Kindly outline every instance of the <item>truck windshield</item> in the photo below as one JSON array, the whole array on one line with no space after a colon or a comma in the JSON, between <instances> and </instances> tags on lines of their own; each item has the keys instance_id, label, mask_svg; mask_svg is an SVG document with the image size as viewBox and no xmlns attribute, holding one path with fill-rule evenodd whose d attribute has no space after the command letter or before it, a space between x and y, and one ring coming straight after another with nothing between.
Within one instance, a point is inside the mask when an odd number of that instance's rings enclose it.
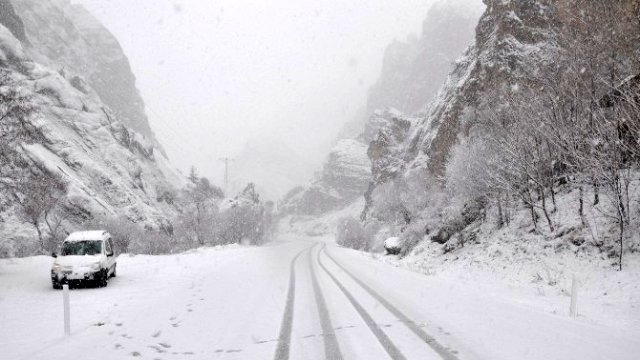
<instances>
[{"instance_id":1,"label":"truck windshield","mask_svg":"<svg viewBox=\"0 0 640 360\"><path fill-rule=\"evenodd\" d=\"M72 255L95 255L101 253L102 247L102 242L95 240L82 240L84 241L65 242L63 245L62 254L63 256Z\"/></svg>"}]
</instances>

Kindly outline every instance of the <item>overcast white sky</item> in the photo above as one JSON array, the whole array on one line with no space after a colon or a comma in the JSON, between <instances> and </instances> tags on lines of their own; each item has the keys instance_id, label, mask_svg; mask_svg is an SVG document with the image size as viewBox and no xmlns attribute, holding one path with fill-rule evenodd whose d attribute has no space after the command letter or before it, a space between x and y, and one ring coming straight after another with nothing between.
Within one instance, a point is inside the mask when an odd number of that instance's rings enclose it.
<instances>
[{"instance_id":1,"label":"overcast white sky","mask_svg":"<svg viewBox=\"0 0 640 360\"><path fill-rule=\"evenodd\" d=\"M235 156L252 138L265 137L286 143L310 161L319 161L343 125L364 105L367 89L378 77L385 47L395 38L404 39L410 34L420 32L422 22L433 0L184 0L73 0L85 5L117 36L130 60L154 130L176 166L185 170L193 164L220 183L222 166L216 159L225 156Z\"/></svg>"}]
</instances>

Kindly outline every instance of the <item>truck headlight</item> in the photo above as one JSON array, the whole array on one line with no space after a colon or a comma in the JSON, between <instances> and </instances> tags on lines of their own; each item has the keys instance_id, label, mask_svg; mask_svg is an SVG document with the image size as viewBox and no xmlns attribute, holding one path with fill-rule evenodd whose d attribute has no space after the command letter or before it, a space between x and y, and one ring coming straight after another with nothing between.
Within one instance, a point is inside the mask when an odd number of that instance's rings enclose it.
<instances>
[{"instance_id":1,"label":"truck headlight","mask_svg":"<svg viewBox=\"0 0 640 360\"><path fill-rule=\"evenodd\" d=\"M61 266L57 264L53 264L52 269L53 272L60 272L61 270Z\"/></svg>"},{"instance_id":2,"label":"truck headlight","mask_svg":"<svg viewBox=\"0 0 640 360\"><path fill-rule=\"evenodd\" d=\"M100 263L95 263L91 265L91 270L96 271L98 271L100 268Z\"/></svg>"}]
</instances>

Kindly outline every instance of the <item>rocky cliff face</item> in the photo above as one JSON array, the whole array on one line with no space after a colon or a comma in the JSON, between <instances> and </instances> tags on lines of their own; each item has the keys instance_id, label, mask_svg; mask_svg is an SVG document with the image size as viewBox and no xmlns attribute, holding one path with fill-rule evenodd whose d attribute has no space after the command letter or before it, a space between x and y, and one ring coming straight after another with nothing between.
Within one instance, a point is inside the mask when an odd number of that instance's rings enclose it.
<instances>
[{"instance_id":1,"label":"rocky cliff face","mask_svg":"<svg viewBox=\"0 0 640 360\"><path fill-rule=\"evenodd\" d=\"M521 85L535 83L537 77L542 76L546 68L567 55L562 51L571 49L571 41L562 37L567 29L581 25L575 23L575 11L583 11L582 16L594 23L603 22L594 7L582 7L575 1L536 0L518 1L484 0L486 9L476 29L475 45L468 49L456 62L453 70L426 112L405 131L406 136L384 137L385 141L373 141L368 152L372 160L379 165L373 168L373 183L368 194L374 193L380 185L397 176L408 177L412 172L426 171L436 178L442 178L451 148L474 122L477 111L491 101L494 94L505 88L516 88ZM621 59L637 58L639 29L633 27L637 22L638 0L617 0L611 11L618 12L607 16L619 19L617 33L626 35L617 38L620 42L618 53ZM394 121L380 133L391 132L398 126ZM620 71L630 67L629 63L621 60ZM369 196L367 209L371 209L373 199Z\"/></svg>"},{"instance_id":2,"label":"rocky cliff face","mask_svg":"<svg viewBox=\"0 0 640 360\"><path fill-rule=\"evenodd\" d=\"M24 25L21 19L16 13L14 8L10 0L0 0L0 23L8 29L15 37L21 41L26 41L26 36L25 32Z\"/></svg>"},{"instance_id":3,"label":"rocky cliff face","mask_svg":"<svg viewBox=\"0 0 640 360\"><path fill-rule=\"evenodd\" d=\"M385 52L380 80L370 89L366 108L361 115L366 121L356 121L345 129L345 134L359 134L350 138L339 141L330 153L319 177L308 186L294 189L285 198L281 209L287 212L310 214L318 214L346 206L368 192L372 171L375 178L391 176L387 172L396 173L404 167L400 163L402 156L392 161L385 157L393 151L383 148L400 137L407 137L412 120L403 114L422 110L433 98L437 90L445 80L453 62L465 48L472 44L475 25L483 7L482 2L454 1L448 0L439 2L431 8L424 22L422 35L406 42L394 41ZM387 125L391 126L388 131L378 134L379 130ZM371 160L367 157L367 150L372 155ZM396 167L390 172L392 162ZM376 145L368 146L373 140Z\"/></svg>"},{"instance_id":4,"label":"rocky cliff face","mask_svg":"<svg viewBox=\"0 0 640 360\"><path fill-rule=\"evenodd\" d=\"M24 31L27 42L25 50L35 61L71 76L77 75L85 79L97 94L102 102L109 107L124 124L143 135L151 142L155 142L155 136L148 123L143 100L135 84L136 79L131 70L129 62L116 38L92 15L81 6L71 4L69 0L20 0L12 2L17 14L24 24Z\"/></svg>"},{"instance_id":5,"label":"rocky cliff face","mask_svg":"<svg viewBox=\"0 0 640 360\"><path fill-rule=\"evenodd\" d=\"M33 1L25 0L16 2L16 15L9 22L4 11L0 31L0 93L5 94L14 91L23 98L23 105L33 109L33 113L20 118L38 129L41 135L10 144L17 157L13 163L0 163L3 183L11 186L25 170L40 169L60 176L68 185L69 190L62 209L68 231L85 221L100 217L123 216L148 228L166 227L177 210L172 200L175 193L184 183L152 141L133 127L131 118L122 115L127 110L105 99L99 92L109 89L135 95L132 99L137 112L144 111L124 56L113 38L91 18L78 19L81 9L70 6L68 2L43 0ZM8 241L25 242L33 240L33 230L15 217L8 200L9 209L0 219L0 237ZM24 21L26 39L20 39L20 32L14 28L20 21ZM89 35L87 22L91 23L94 30L103 35L102 40ZM147 121L140 112L139 120ZM15 26L12 31L5 24ZM68 11L75 11L75 15L69 15ZM9 195L3 192L0 197Z\"/></svg>"},{"instance_id":6,"label":"rocky cliff face","mask_svg":"<svg viewBox=\"0 0 640 360\"><path fill-rule=\"evenodd\" d=\"M338 142L331 150L319 178L306 187L298 187L288 193L285 197L281 206L282 212L310 215L317 215L346 205L362 195L366 188L371 174L369 161L366 154L367 145L360 141L351 139L346 139Z\"/></svg>"},{"instance_id":7,"label":"rocky cliff face","mask_svg":"<svg viewBox=\"0 0 640 360\"><path fill-rule=\"evenodd\" d=\"M451 65L467 47L473 43L474 30L483 9L481 0L470 1L449 0L436 3L429 11L424 22L421 36L404 42L396 41L389 45L384 56L382 73L377 83L370 89L367 104L367 117L377 110L392 107L405 113L412 114L421 110L431 101L446 78L451 69Z\"/></svg>"}]
</instances>

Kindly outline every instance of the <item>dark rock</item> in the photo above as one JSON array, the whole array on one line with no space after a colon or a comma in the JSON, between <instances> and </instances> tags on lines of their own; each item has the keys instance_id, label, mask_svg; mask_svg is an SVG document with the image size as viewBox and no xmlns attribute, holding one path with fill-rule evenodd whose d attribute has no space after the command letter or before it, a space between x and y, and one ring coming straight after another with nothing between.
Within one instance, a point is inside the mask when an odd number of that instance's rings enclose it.
<instances>
[{"instance_id":1,"label":"dark rock","mask_svg":"<svg viewBox=\"0 0 640 360\"><path fill-rule=\"evenodd\" d=\"M17 15L12 4L10 0L0 0L0 24L1 24L11 31L12 34L19 40L23 42L27 41L24 25L21 18Z\"/></svg>"}]
</instances>

